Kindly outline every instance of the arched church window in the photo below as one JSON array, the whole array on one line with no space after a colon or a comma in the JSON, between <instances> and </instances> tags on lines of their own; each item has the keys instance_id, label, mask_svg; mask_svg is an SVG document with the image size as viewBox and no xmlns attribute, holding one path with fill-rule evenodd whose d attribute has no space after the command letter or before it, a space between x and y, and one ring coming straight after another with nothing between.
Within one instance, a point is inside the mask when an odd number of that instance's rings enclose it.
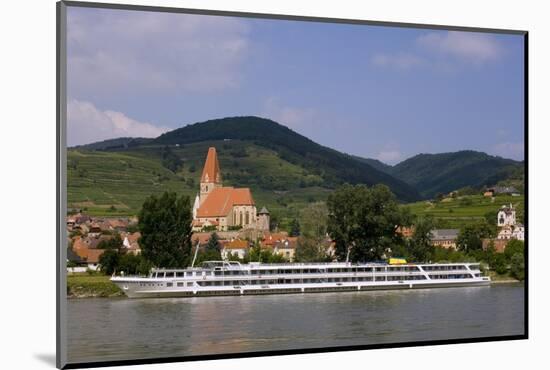
<instances>
[{"instance_id":1,"label":"arched church window","mask_svg":"<svg viewBox=\"0 0 550 370\"><path fill-rule=\"evenodd\" d=\"M241 210L240 215L240 221L239 223L242 227L243 223L243 214Z\"/></svg>"},{"instance_id":2,"label":"arched church window","mask_svg":"<svg viewBox=\"0 0 550 370\"><path fill-rule=\"evenodd\" d=\"M247 210L246 215L246 224L247 226L250 222L249 221L249 213Z\"/></svg>"}]
</instances>

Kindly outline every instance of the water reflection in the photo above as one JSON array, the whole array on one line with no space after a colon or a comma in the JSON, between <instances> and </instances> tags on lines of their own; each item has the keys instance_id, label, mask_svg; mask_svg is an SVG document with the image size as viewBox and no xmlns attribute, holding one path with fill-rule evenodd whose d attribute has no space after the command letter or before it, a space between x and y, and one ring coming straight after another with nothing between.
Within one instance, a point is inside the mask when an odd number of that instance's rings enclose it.
<instances>
[{"instance_id":1,"label":"water reflection","mask_svg":"<svg viewBox=\"0 0 550 370\"><path fill-rule=\"evenodd\" d=\"M464 288L398 291L386 291L230 297L206 297L163 299L94 299L68 300L69 360L74 362L240 352L399 342L523 334L523 304L524 290L522 286L494 286L482 288Z\"/></svg>"}]
</instances>

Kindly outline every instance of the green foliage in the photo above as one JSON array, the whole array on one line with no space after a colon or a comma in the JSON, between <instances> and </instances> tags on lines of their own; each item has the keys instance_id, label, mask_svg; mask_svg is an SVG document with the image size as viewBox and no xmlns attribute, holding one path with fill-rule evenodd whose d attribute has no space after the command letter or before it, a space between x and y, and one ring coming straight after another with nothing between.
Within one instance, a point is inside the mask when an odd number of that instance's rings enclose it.
<instances>
[{"instance_id":1,"label":"green foliage","mask_svg":"<svg viewBox=\"0 0 550 370\"><path fill-rule=\"evenodd\" d=\"M192 218L190 201L188 197L177 197L176 193L166 192L160 197L153 195L146 199L139 214L139 221L138 225L141 232L141 236L139 240L143 256L157 267L176 268L185 267L189 262L191 247L191 224Z\"/></svg>"},{"instance_id":2,"label":"green foliage","mask_svg":"<svg viewBox=\"0 0 550 370\"><path fill-rule=\"evenodd\" d=\"M142 255L136 255L129 253L119 256L118 266L117 271L122 272L128 275L147 275L152 267L151 263L146 260Z\"/></svg>"},{"instance_id":3,"label":"green foliage","mask_svg":"<svg viewBox=\"0 0 550 370\"><path fill-rule=\"evenodd\" d=\"M506 249L505 247L504 253L508 260L511 260L512 258L515 254L519 254L523 255L524 253L524 242L520 240L511 239L506 245Z\"/></svg>"},{"instance_id":4,"label":"green foliage","mask_svg":"<svg viewBox=\"0 0 550 370\"><path fill-rule=\"evenodd\" d=\"M175 173L177 170L183 166L183 162L180 158L180 157L175 154L174 153L169 146L164 146L161 150L161 162L164 167Z\"/></svg>"},{"instance_id":5,"label":"green foliage","mask_svg":"<svg viewBox=\"0 0 550 370\"><path fill-rule=\"evenodd\" d=\"M98 249L110 249L119 250L123 245L123 241L118 233L116 233L112 238L106 239L99 242L97 246Z\"/></svg>"},{"instance_id":6,"label":"green foliage","mask_svg":"<svg viewBox=\"0 0 550 370\"><path fill-rule=\"evenodd\" d=\"M459 250L466 252L482 249L482 239L492 237L495 233L497 231L486 222L481 222L479 223L471 224L466 226L460 230L456 243Z\"/></svg>"},{"instance_id":7,"label":"green foliage","mask_svg":"<svg viewBox=\"0 0 550 370\"><path fill-rule=\"evenodd\" d=\"M114 249L108 249L100 256L99 260L99 264L102 272L108 275L112 275L119 265L120 261L120 256L118 251Z\"/></svg>"},{"instance_id":8,"label":"green foliage","mask_svg":"<svg viewBox=\"0 0 550 370\"><path fill-rule=\"evenodd\" d=\"M425 201L408 204L407 205L416 216L433 216L438 228L462 228L469 224L481 222L485 219L489 225L496 227L496 215L501 206L505 204L512 203L517 210L517 218L519 223L519 217L520 209L523 209L524 200L524 196L514 197L505 195L500 197L494 202L490 197L485 197L481 195L472 195L453 199L448 198L440 202L433 202ZM461 202L466 197L469 199L468 206Z\"/></svg>"},{"instance_id":9,"label":"green foliage","mask_svg":"<svg viewBox=\"0 0 550 370\"><path fill-rule=\"evenodd\" d=\"M495 227L497 226L497 221L498 209L496 208L485 213L484 217L487 223L492 226Z\"/></svg>"},{"instance_id":10,"label":"green foliage","mask_svg":"<svg viewBox=\"0 0 550 370\"><path fill-rule=\"evenodd\" d=\"M492 268L499 274L505 274L508 270L508 262L505 255L502 253L498 253L494 255L494 257L491 267Z\"/></svg>"},{"instance_id":11,"label":"green foliage","mask_svg":"<svg viewBox=\"0 0 550 370\"><path fill-rule=\"evenodd\" d=\"M408 251L409 259L418 262L426 262L430 260L434 252L434 248L431 241L432 235L432 231L434 228L434 220L430 217L426 217L424 218L418 218L414 224L415 228L412 238L408 242Z\"/></svg>"},{"instance_id":12,"label":"green foliage","mask_svg":"<svg viewBox=\"0 0 550 370\"><path fill-rule=\"evenodd\" d=\"M293 219L290 225L290 229L289 236L294 237L299 236L300 234L300 225L299 221L295 218L296 219Z\"/></svg>"},{"instance_id":13,"label":"green foliage","mask_svg":"<svg viewBox=\"0 0 550 370\"><path fill-rule=\"evenodd\" d=\"M521 281L523 281L525 277L525 269L524 254L522 253L516 253L514 254L513 254L510 260L511 267L510 270L512 276L517 279Z\"/></svg>"},{"instance_id":14,"label":"green foliage","mask_svg":"<svg viewBox=\"0 0 550 370\"><path fill-rule=\"evenodd\" d=\"M295 262L327 262L331 260L327 256L325 247L314 238L303 236L298 237L298 243L297 248L295 254Z\"/></svg>"},{"instance_id":15,"label":"green foliage","mask_svg":"<svg viewBox=\"0 0 550 370\"><path fill-rule=\"evenodd\" d=\"M201 251L197 254L197 258L195 262L195 266L200 266L202 262L207 261L220 261L223 259L219 250L211 249L206 249L202 251Z\"/></svg>"},{"instance_id":16,"label":"green foliage","mask_svg":"<svg viewBox=\"0 0 550 370\"><path fill-rule=\"evenodd\" d=\"M493 156L480 152L472 151L458 151L458 152L434 154L420 154L406 160L392 167L389 173L413 186L418 189L423 197L430 198L439 193L448 193L454 190L467 187L480 188L485 185L493 185L500 181L515 175L516 171L522 170L524 163Z\"/></svg>"},{"instance_id":17,"label":"green foliage","mask_svg":"<svg viewBox=\"0 0 550 370\"><path fill-rule=\"evenodd\" d=\"M217 234L215 232L211 234L211 235L206 246L206 250L209 251L221 252L220 251L221 247L219 242L219 238Z\"/></svg>"},{"instance_id":18,"label":"green foliage","mask_svg":"<svg viewBox=\"0 0 550 370\"><path fill-rule=\"evenodd\" d=\"M336 254L339 260L346 260L349 253L350 261L357 262L381 259L387 250L391 249L394 245L403 243L401 237L395 230L400 226L410 225L411 220L407 209L400 208L395 197L386 185L375 185L372 189L360 184L355 186L346 184L333 192L328 198L327 204L329 212L328 227L328 232L336 244Z\"/></svg>"},{"instance_id":19,"label":"green foliage","mask_svg":"<svg viewBox=\"0 0 550 370\"><path fill-rule=\"evenodd\" d=\"M262 249L257 242L253 247L249 249L248 255L243 259L243 263L255 262L270 263L282 263L289 261L281 255L275 253L270 249Z\"/></svg>"},{"instance_id":20,"label":"green foliage","mask_svg":"<svg viewBox=\"0 0 550 370\"><path fill-rule=\"evenodd\" d=\"M89 275L79 274L71 274L67 276L67 295L71 297L109 297L122 296L123 294L121 290L113 283L109 280L109 276L94 274Z\"/></svg>"},{"instance_id":21,"label":"green foliage","mask_svg":"<svg viewBox=\"0 0 550 370\"><path fill-rule=\"evenodd\" d=\"M327 233L328 216L329 214L327 206L325 202L315 202L308 205L308 206L301 210L300 215L301 234L306 237L315 240L318 244L324 239Z\"/></svg>"},{"instance_id":22,"label":"green foliage","mask_svg":"<svg viewBox=\"0 0 550 370\"><path fill-rule=\"evenodd\" d=\"M234 117L219 119L188 125L162 135L151 143L159 145L167 145L179 143L189 143L228 139L252 142L256 145L275 151L282 160L303 168L312 173L321 176L325 187L333 188L345 182L356 184L361 183L369 185L383 183L389 186L401 200L416 200L418 195L415 189L385 173L374 168L368 164L355 159L350 156L322 146L271 120L250 116L248 117ZM241 150L240 147L233 150ZM250 157L253 155L247 152Z\"/></svg>"},{"instance_id":23,"label":"green foliage","mask_svg":"<svg viewBox=\"0 0 550 370\"><path fill-rule=\"evenodd\" d=\"M464 253L460 251L456 251L450 248L434 247L432 255L432 262L447 263L465 262L469 260L477 260L473 257L469 257Z\"/></svg>"}]
</instances>

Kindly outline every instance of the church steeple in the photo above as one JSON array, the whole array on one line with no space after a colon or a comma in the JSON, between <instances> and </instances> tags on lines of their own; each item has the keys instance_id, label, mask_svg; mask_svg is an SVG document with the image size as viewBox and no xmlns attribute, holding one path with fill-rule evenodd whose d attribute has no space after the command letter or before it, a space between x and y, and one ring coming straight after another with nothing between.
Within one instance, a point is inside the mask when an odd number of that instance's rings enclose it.
<instances>
[{"instance_id":1,"label":"church steeple","mask_svg":"<svg viewBox=\"0 0 550 370\"><path fill-rule=\"evenodd\" d=\"M201 178L200 187L200 204L202 204L210 192L215 188L222 186L222 182L221 173L218 160L217 153L215 147L210 147L207 155Z\"/></svg>"},{"instance_id":2,"label":"church steeple","mask_svg":"<svg viewBox=\"0 0 550 370\"><path fill-rule=\"evenodd\" d=\"M215 147L210 147L207 156L203 170L201 178L201 182L210 183L221 183L221 175L216 149Z\"/></svg>"}]
</instances>

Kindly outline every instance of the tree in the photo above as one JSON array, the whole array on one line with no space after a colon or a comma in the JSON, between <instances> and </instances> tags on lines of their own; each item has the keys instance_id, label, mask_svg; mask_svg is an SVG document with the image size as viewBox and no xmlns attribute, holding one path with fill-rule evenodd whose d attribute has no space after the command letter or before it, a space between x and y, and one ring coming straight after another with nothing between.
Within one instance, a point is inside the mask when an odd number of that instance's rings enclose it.
<instances>
[{"instance_id":1,"label":"tree","mask_svg":"<svg viewBox=\"0 0 550 370\"><path fill-rule=\"evenodd\" d=\"M138 273L138 268L142 257L129 253L119 256L119 262L118 271L122 271L129 275L134 275Z\"/></svg>"},{"instance_id":2,"label":"tree","mask_svg":"<svg viewBox=\"0 0 550 370\"><path fill-rule=\"evenodd\" d=\"M506 249L505 247L504 253L508 260L511 261L512 257L517 254L524 255L524 242L519 240L513 239L506 244Z\"/></svg>"},{"instance_id":3,"label":"tree","mask_svg":"<svg viewBox=\"0 0 550 370\"><path fill-rule=\"evenodd\" d=\"M507 263L505 255L501 253L496 253L494 257L493 265L491 267L499 274L505 274L508 270L508 263Z\"/></svg>"},{"instance_id":4,"label":"tree","mask_svg":"<svg viewBox=\"0 0 550 370\"><path fill-rule=\"evenodd\" d=\"M430 217L421 217L423 218L418 218L415 224L415 229L412 238L408 242L410 258L418 262L426 262L430 260L434 252L434 247L432 244L432 231L434 227L434 220Z\"/></svg>"},{"instance_id":5,"label":"tree","mask_svg":"<svg viewBox=\"0 0 550 370\"><path fill-rule=\"evenodd\" d=\"M346 184L335 190L328 198L327 203L329 214L327 229L336 246L336 255L341 260L350 260L354 262L381 259L393 245L404 243L401 235L395 232L398 227L410 225L410 211L406 208L402 209L398 204L395 196L386 185L379 184L369 188L364 185L352 185Z\"/></svg>"},{"instance_id":6,"label":"tree","mask_svg":"<svg viewBox=\"0 0 550 370\"><path fill-rule=\"evenodd\" d=\"M291 221L290 226L290 231L289 235L292 237L295 237L300 235L300 225L299 221L295 218Z\"/></svg>"},{"instance_id":7,"label":"tree","mask_svg":"<svg viewBox=\"0 0 550 370\"><path fill-rule=\"evenodd\" d=\"M522 253L516 253L511 257L510 266L511 264L510 271L512 276L517 279L521 281L523 281L525 277L525 271L524 254Z\"/></svg>"},{"instance_id":8,"label":"tree","mask_svg":"<svg viewBox=\"0 0 550 370\"><path fill-rule=\"evenodd\" d=\"M119 261L120 257L118 251L114 249L106 249L99 259L99 264L102 272L108 275L112 275L119 266Z\"/></svg>"},{"instance_id":9,"label":"tree","mask_svg":"<svg viewBox=\"0 0 550 370\"><path fill-rule=\"evenodd\" d=\"M458 249L467 253L473 251L482 249L482 239L492 237L495 232L494 228L489 225L484 219L483 222L478 223L474 224L470 224L461 229L457 237L456 245Z\"/></svg>"},{"instance_id":10,"label":"tree","mask_svg":"<svg viewBox=\"0 0 550 370\"><path fill-rule=\"evenodd\" d=\"M484 217L488 224L493 226L496 227L497 225L497 218L498 210L494 209L496 210L489 211L485 213Z\"/></svg>"},{"instance_id":11,"label":"tree","mask_svg":"<svg viewBox=\"0 0 550 370\"><path fill-rule=\"evenodd\" d=\"M219 238L217 234L218 233L213 232L211 235L206 246L206 251L211 251L220 252L220 247Z\"/></svg>"},{"instance_id":12,"label":"tree","mask_svg":"<svg viewBox=\"0 0 550 370\"><path fill-rule=\"evenodd\" d=\"M178 198L176 193L172 192L166 192L159 197L152 195L146 199L138 216L139 221L138 224L141 234L139 241L142 251L143 256L153 264L158 267L177 268L185 267L190 261L191 249L191 238L192 232L191 225L192 219L191 206L189 197L183 196Z\"/></svg>"},{"instance_id":13,"label":"tree","mask_svg":"<svg viewBox=\"0 0 550 370\"><path fill-rule=\"evenodd\" d=\"M316 202L310 204L300 212L301 235L319 242L325 239L327 233L328 215L328 209L325 202Z\"/></svg>"},{"instance_id":14,"label":"tree","mask_svg":"<svg viewBox=\"0 0 550 370\"><path fill-rule=\"evenodd\" d=\"M111 238L100 241L97 246L98 249L112 249L119 250L123 245L123 241L118 233Z\"/></svg>"},{"instance_id":15,"label":"tree","mask_svg":"<svg viewBox=\"0 0 550 370\"><path fill-rule=\"evenodd\" d=\"M297 246L295 254L295 262L319 262L328 261L328 259L325 248L319 241L313 238L304 236L300 236L298 239Z\"/></svg>"}]
</instances>

